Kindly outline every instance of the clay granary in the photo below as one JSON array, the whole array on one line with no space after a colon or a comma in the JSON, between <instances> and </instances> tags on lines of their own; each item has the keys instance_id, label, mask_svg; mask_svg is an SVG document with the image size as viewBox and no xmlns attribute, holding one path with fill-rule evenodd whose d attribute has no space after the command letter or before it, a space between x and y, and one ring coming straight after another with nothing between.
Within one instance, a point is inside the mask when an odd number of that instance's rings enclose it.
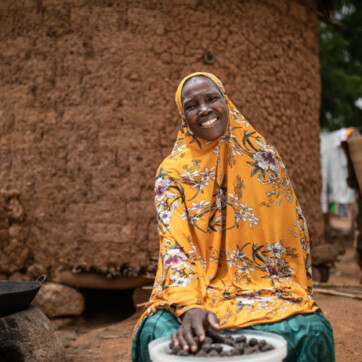
<instances>
[{"instance_id":1,"label":"clay granary","mask_svg":"<svg viewBox=\"0 0 362 362\"><path fill-rule=\"evenodd\" d=\"M245 1L187 0L174 1L164 0L58 0L22 1L2 0L0 4L0 166L0 279L32 279L45 272L49 280L74 286L100 288L130 288L141 284L154 273L158 257L158 239L154 206L154 176L159 163L171 151L180 122L174 100L174 94L179 81L191 71L207 71L216 74L223 82L232 100L256 129L276 146L284 160L308 223L313 246L323 243L323 221L319 198L321 185L319 153L319 121L320 87L318 48L318 1L282 0Z\"/></svg>"}]
</instances>

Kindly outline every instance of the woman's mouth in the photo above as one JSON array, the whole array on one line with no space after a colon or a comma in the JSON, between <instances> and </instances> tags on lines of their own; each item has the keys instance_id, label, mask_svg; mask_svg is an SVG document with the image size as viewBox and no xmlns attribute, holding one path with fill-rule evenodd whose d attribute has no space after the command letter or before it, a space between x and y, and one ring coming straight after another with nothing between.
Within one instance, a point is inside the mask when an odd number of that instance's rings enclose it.
<instances>
[{"instance_id":1,"label":"woman's mouth","mask_svg":"<svg viewBox=\"0 0 362 362\"><path fill-rule=\"evenodd\" d=\"M212 118L212 119L201 123L201 126L204 127L208 127L212 125L216 122L218 118L216 117L214 118Z\"/></svg>"}]
</instances>

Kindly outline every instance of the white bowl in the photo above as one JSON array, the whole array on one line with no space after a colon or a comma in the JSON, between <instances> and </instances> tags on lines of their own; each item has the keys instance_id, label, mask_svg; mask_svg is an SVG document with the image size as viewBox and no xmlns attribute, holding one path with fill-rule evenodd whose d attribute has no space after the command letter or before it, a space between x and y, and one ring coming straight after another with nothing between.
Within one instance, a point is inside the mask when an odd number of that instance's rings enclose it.
<instances>
[{"instance_id":1,"label":"white bowl","mask_svg":"<svg viewBox=\"0 0 362 362\"><path fill-rule=\"evenodd\" d=\"M150 357L153 362L199 362L203 361L222 362L230 361L255 362L281 362L287 355L287 343L285 339L279 335L273 333L249 330L239 330L241 331L225 332L221 335L232 335L234 338L240 335L245 335L249 341L250 338L264 339L276 348L272 350L265 352L254 353L250 355L242 355L230 357L211 357L181 356L171 355L169 344L171 340L171 336L161 337L151 342L148 347ZM226 350L230 346L224 345Z\"/></svg>"}]
</instances>

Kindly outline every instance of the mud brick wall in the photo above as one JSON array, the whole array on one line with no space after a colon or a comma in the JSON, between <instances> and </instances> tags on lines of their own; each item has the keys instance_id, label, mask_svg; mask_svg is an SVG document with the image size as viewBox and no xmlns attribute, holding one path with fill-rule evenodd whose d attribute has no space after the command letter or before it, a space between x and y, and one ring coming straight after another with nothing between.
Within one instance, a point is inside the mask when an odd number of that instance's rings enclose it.
<instances>
[{"instance_id":1,"label":"mud brick wall","mask_svg":"<svg viewBox=\"0 0 362 362\"><path fill-rule=\"evenodd\" d=\"M319 201L320 181L318 116L320 97L317 6L315 0L263 0L259 1L235 0L123 0L113 1L91 0L0 0L0 189L17 191L16 199L23 208L22 230L26 230L26 238L20 238L23 248L22 265L15 264L17 269L25 273L36 265L51 272L60 267L68 271L93 270L110 275L117 275L127 266L136 271L149 268L151 258L159 252L153 197L154 176L159 163L171 150L180 122L174 102L174 93L181 78L191 72L201 70L215 73L223 82L232 100L258 130L276 146L284 159L309 225L313 244L322 243L323 225ZM3 260L11 258L11 220L1 223L0 252ZM14 273L14 268L3 268L2 273Z\"/></svg>"}]
</instances>

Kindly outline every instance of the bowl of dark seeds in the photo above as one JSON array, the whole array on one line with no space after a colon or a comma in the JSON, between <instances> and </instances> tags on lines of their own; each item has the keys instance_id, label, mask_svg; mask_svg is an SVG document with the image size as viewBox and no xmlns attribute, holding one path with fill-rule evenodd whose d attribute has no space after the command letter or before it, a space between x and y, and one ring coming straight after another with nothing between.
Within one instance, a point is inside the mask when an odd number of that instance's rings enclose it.
<instances>
[{"instance_id":1,"label":"bowl of dark seeds","mask_svg":"<svg viewBox=\"0 0 362 362\"><path fill-rule=\"evenodd\" d=\"M223 362L227 361L258 362L280 362L287 356L287 343L283 337L273 333L249 330L219 333L209 329L206 333L206 339L202 342L195 336L195 341L198 347L197 352L185 351L178 346L174 346L171 341L171 336L163 337L153 341L148 345L150 357L153 362L185 362L192 361L199 362L204 361Z\"/></svg>"}]
</instances>

